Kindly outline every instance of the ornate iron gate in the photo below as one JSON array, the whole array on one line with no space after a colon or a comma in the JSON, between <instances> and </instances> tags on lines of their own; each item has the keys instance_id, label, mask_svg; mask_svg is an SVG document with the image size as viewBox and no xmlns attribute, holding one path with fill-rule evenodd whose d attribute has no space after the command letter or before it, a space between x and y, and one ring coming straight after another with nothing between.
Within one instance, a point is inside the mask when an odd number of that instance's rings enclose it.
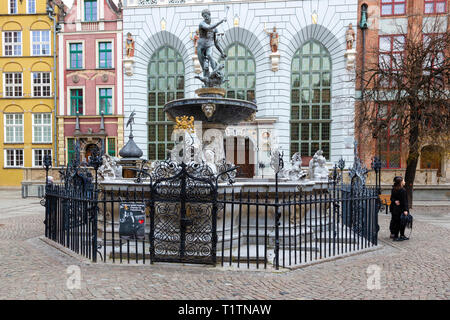
<instances>
[{"instance_id":1,"label":"ornate iron gate","mask_svg":"<svg viewBox=\"0 0 450 320\"><path fill-rule=\"evenodd\" d=\"M217 213L217 178L206 164L191 163L187 165L183 163L179 164L171 161L165 161L157 164L152 173L150 208L150 256L152 262L176 262L210 264L216 264L216 251L217 237L216 233Z\"/></svg>"}]
</instances>

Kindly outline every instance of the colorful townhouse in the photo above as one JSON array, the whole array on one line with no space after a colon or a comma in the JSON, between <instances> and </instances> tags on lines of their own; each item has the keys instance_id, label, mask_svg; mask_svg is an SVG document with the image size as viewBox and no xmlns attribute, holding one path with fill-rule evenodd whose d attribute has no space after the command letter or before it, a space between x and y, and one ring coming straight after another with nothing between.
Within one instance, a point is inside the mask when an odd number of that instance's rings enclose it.
<instances>
[{"instance_id":1,"label":"colorful townhouse","mask_svg":"<svg viewBox=\"0 0 450 320\"><path fill-rule=\"evenodd\" d=\"M57 25L57 15L60 10L58 6L43 0L0 0L0 42L2 47L0 51L0 128L0 186L19 186L23 179L25 168L42 168L44 155L50 154L54 159L56 135L55 126L56 82L56 46L54 32ZM61 1L56 1L62 7Z\"/></svg>"},{"instance_id":2,"label":"colorful townhouse","mask_svg":"<svg viewBox=\"0 0 450 320\"><path fill-rule=\"evenodd\" d=\"M59 45L59 84L60 91L57 121L58 137L58 165L64 165L73 159L76 142L80 145L80 161L87 161L93 151L102 149L111 156L117 156L120 149L123 145L123 85L122 56L123 48L122 25L122 10L115 5L112 0L74 0L73 4L61 22L62 30L58 35Z\"/></svg>"}]
</instances>

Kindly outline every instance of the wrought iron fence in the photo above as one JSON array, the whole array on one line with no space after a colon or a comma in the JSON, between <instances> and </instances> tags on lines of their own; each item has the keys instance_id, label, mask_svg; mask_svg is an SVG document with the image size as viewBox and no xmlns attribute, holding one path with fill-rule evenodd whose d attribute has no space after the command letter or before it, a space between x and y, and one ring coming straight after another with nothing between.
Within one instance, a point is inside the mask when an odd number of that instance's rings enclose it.
<instances>
[{"instance_id":1,"label":"wrought iron fence","mask_svg":"<svg viewBox=\"0 0 450 320\"><path fill-rule=\"evenodd\" d=\"M236 184L219 183L220 178L232 179L233 168L226 168L223 174L215 175L206 164L178 164L168 161L164 161L153 167L152 173L140 172L138 182L132 181L125 184L104 184L99 188L92 178L84 181L85 176L77 168L65 169L70 173L64 185L47 185L45 202L46 210L46 236L78 253L96 261L98 254L104 262L137 263L172 262L195 263L253 268L290 267L356 251L377 245L379 198L379 186L366 187L364 177L367 172L358 161L350 172L351 184L344 184L341 179L345 163L335 166L329 180L311 186L280 182L277 174L273 185L253 187ZM70 183L78 178L78 184Z\"/></svg>"}]
</instances>

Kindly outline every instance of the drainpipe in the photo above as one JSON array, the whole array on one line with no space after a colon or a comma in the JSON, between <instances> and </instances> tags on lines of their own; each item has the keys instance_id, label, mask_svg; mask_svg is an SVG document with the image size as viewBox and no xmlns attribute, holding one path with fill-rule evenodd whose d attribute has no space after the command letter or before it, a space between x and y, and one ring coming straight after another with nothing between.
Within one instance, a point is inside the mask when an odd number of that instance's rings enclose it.
<instances>
[{"instance_id":1,"label":"drainpipe","mask_svg":"<svg viewBox=\"0 0 450 320\"><path fill-rule=\"evenodd\" d=\"M365 90L364 86L365 66L366 44L366 31L368 27L367 20L367 15L368 5L365 3L361 5L361 17L359 25L360 30L361 28L362 36L362 55L361 76L361 80L360 78L361 84L360 83L361 88L361 95L360 99L362 103L364 96Z\"/></svg>"},{"instance_id":2,"label":"drainpipe","mask_svg":"<svg viewBox=\"0 0 450 320\"><path fill-rule=\"evenodd\" d=\"M364 4L361 5L361 18L359 26L362 32L362 56L361 77L361 100L363 99L364 93L364 84L365 66L365 62L366 46L365 41L366 35L366 31L368 27L367 20L367 15L368 5L364 3Z\"/></svg>"},{"instance_id":3,"label":"drainpipe","mask_svg":"<svg viewBox=\"0 0 450 320\"><path fill-rule=\"evenodd\" d=\"M47 6L47 12L48 16L53 22L53 55L54 65L53 70L54 102L54 111L53 109L54 117L53 135L54 143L54 167L56 167L58 162L57 161L57 127L56 123L57 119L57 70L56 47L56 43L57 39L56 38L57 28L59 32L60 26L56 21L54 9L50 5L48 1Z\"/></svg>"}]
</instances>

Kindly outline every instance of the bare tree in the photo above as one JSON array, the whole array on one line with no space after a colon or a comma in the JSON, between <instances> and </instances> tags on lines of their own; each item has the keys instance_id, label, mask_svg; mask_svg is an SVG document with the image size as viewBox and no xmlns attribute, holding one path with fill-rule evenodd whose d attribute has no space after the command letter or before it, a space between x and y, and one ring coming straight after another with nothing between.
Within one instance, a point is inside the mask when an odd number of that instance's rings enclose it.
<instances>
[{"instance_id":1,"label":"bare tree","mask_svg":"<svg viewBox=\"0 0 450 320\"><path fill-rule=\"evenodd\" d=\"M380 47L374 48L367 55L378 59L369 61L364 75L359 74L362 79L363 87L361 99L356 105L355 125L360 139L378 150L382 149L384 143L388 142L399 150L403 149L407 155L405 176L406 188L410 205L412 204L412 194L421 147L424 143L431 140L436 144L448 146L450 133L450 88L449 84L450 68L449 50L450 46L450 34L447 28L443 28L437 19L432 23L418 23L418 19L410 18L407 31L400 28L396 36L380 38ZM386 137L388 132L393 138L388 141Z\"/></svg>"}]
</instances>

